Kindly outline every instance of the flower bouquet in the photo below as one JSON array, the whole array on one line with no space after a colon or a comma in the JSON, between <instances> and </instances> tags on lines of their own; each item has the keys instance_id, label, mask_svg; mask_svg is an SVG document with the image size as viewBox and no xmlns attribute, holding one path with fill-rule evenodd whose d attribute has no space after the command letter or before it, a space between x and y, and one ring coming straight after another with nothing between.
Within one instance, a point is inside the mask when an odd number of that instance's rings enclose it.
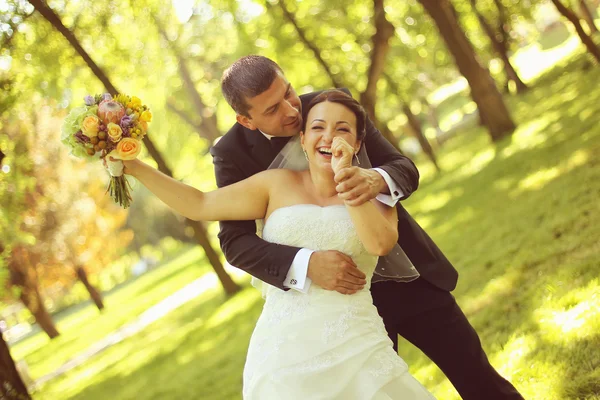
<instances>
[{"instance_id":1,"label":"flower bouquet","mask_svg":"<svg viewBox=\"0 0 600 400\"><path fill-rule=\"evenodd\" d=\"M130 185L123 173L123 164L121 160L134 160L140 153L142 140L147 133L148 125L152 118L150 110L136 97L119 94L114 97L109 94L105 94L85 97L85 105L72 110L64 120L61 138L62 142L70 148L72 154L80 158L91 160L102 160L110 173L110 182L107 190L116 203L120 204L124 208L128 208L132 200L130 193ZM111 157L118 161L110 161Z\"/></svg>"}]
</instances>

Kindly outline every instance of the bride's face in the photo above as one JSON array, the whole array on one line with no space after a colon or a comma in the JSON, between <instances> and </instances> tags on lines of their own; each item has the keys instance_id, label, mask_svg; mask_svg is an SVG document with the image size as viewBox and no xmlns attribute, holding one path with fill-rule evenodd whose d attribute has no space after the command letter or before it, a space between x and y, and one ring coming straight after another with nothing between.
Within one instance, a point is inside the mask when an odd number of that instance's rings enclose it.
<instances>
[{"instance_id":1,"label":"bride's face","mask_svg":"<svg viewBox=\"0 0 600 400\"><path fill-rule=\"evenodd\" d=\"M356 117L354 113L342 104L325 101L314 106L307 115L306 128L301 137L302 146L306 153L309 161L312 165L321 169L332 171L331 162L331 148L334 137L341 137L349 144L355 148L355 153L360 147L360 142L357 138L356 122Z\"/></svg>"}]
</instances>

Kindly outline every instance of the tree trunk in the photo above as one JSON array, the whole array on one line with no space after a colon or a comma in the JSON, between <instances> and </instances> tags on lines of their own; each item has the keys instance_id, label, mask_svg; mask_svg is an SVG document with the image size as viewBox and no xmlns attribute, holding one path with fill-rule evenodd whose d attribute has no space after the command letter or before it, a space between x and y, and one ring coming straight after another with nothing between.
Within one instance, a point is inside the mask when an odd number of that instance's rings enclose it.
<instances>
[{"instance_id":1,"label":"tree trunk","mask_svg":"<svg viewBox=\"0 0 600 400\"><path fill-rule=\"evenodd\" d=\"M103 71L92 59L89 55L83 48L72 32L65 27L57 14L42 0L31 0L30 2L41 15L49 22L64 36L92 70L96 76L105 86L108 91L114 95L119 93ZM186 221L194 230L194 236L198 239L222 284L227 294L232 295L241 289L229 276L224 269L219 257L213 256L217 254L210 244L204 229L200 223L193 221ZM143 141L150 155L156 162L160 171L173 178L172 172L167 165L165 160L149 138L150 135L145 135Z\"/></svg>"},{"instance_id":2,"label":"tree trunk","mask_svg":"<svg viewBox=\"0 0 600 400\"><path fill-rule=\"evenodd\" d=\"M585 0L580 0L579 2L581 11L583 18L589 26L591 34L595 34L599 32L598 28L595 24L593 14L590 9Z\"/></svg>"},{"instance_id":3,"label":"tree trunk","mask_svg":"<svg viewBox=\"0 0 600 400\"><path fill-rule=\"evenodd\" d=\"M413 113L408 104L404 103L402 107L403 111L407 117L410 128L413 134L417 139L423 151L434 165L438 173L442 171L441 170L437 162L435 155L431 146L429 142L425 136L423 132L421 124L416 115Z\"/></svg>"},{"instance_id":4,"label":"tree trunk","mask_svg":"<svg viewBox=\"0 0 600 400\"><path fill-rule=\"evenodd\" d=\"M14 400L26 400L31 399L26 387L18 372L14 361L11 356L7 343L5 342L1 332L0 333L0 399Z\"/></svg>"},{"instance_id":5,"label":"tree trunk","mask_svg":"<svg viewBox=\"0 0 600 400\"><path fill-rule=\"evenodd\" d=\"M100 292L89 282L87 274L84 268L80 266L76 269L76 273L79 279L84 285L90 295L91 298L99 310L102 311L104 307L102 296Z\"/></svg>"},{"instance_id":6,"label":"tree trunk","mask_svg":"<svg viewBox=\"0 0 600 400\"><path fill-rule=\"evenodd\" d=\"M438 147L441 146L440 135L443 132L440 126L438 117L436 107L430 104L424 96L420 101L426 106L428 112L427 117L431 126L435 128L436 132L436 140Z\"/></svg>"},{"instance_id":7,"label":"tree trunk","mask_svg":"<svg viewBox=\"0 0 600 400\"><path fill-rule=\"evenodd\" d=\"M360 96L360 101L372 122L377 126L384 137L400 152L401 151L395 138L390 130L384 124L380 123L376 115L375 109L377 98L377 84L384 70L386 57L389 50L389 40L394 36L395 28L386 18L383 0L374 0L374 24L376 30L372 37L372 48L367 84L365 89Z\"/></svg>"},{"instance_id":8,"label":"tree trunk","mask_svg":"<svg viewBox=\"0 0 600 400\"><path fill-rule=\"evenodd\" d=\"M511 117L504 101L490 74L489 70L481 65L476 55L472 45L459 25L456 16L456 12L449 0L418 0L435 22L439 31L455 61L461 74L466 78L470 86L472 97L478 107L482 122L488 129L493 141L497 141L506 136L511 135L516 126Z\"/></svg>"},{"instance_id":9,"label":"tree trunk","mask_svg":"<svg viewBox=\"0 0 600 400\"><path fill-rule=\"evenodd\" d=\"M295 17L287 8L283 0L279 0L278 3L283 13L285 18L293 25L301 41L307 48L311 50L314 56L325 71L329 77L333 84L334 88L342 88L343 84L333 72L329 66L322 57L320 51L316 45L308 39L304 31L297 23ZM270 6L270 4L267 0L267 6Z\"/></svg>"},{"instance_id":10,"label":"tree trunk","mask_svg":"<svg viewBox=\"0 0 600 400\"><path fill-rule=\"evenodd\" d=\"M368 72L368 78L365 90L361 93L360 100L370 118L373 122L377 121L375 110L377 95L377 84L385 67L385 62L387 54L389 50L389 40L394 36L395 28L386 18L384 7L383 0L374 0L374 22L376 30L372 37L372 43L371 60Z\"/></svg>"},{"instance_id":11,"label":"tree trunk","mask_svg":"<svg viewBox=\"0 0 600 400\"><path fill-rule=\"evenodd\" d=\"M551 0L556 7L559 12L572 23L576 30L581 40L586 47L589 52L595 57L598 62L600 62L600 50L595 44L591 37L585 32L577 16L573 11L568 8L559 0Z\"/></svg>"},{"instance_id":12,"label":"tree trunk","mask_svg":"<svg viewBox=\"0 0 600 400\"><path fill-rule=\"evenodd\" d=\"M504 64L504 70L506 75L507 81L511 81L515 83L518 94L522 93L528 89L527 85L522 81L511 62L508 53L508 49L496 35L496 33L492 27L485 18L479 11L476 5L476 0L470 0L473 9L483 29L489 38L495 51L500 57Z\"/></svg>"},{"instance_id":13,"label":"tree trunk","mask_svg":"<svg viewBox=\"0 0 600 400\"><path fill-rule=\"evenodd\" d=\"M34 317L37 323L44 332L52 339L60 335L53 321L44 304L38 289L33 283L28 283L21 289L20 299Z\"/></svg>"},{"instance_id":14,"label":"tree trunk","mask_svg":"<svg viewBox=\"0 0 600 400\"><path fill-rule=\"evenodd\" d=\"M159 32L168 44L176 59L177 59L179 74L183 82L183 86L192 102L194 106L195 114L200 116L202 119L200 124L200 128L197 132L200 136L208 140L211 144L222 135L217 126L217 122L216 115L206 105L197 89L193 80L192 75L187 65L187 61L182 54L181 50L170 40L160 20L153 15L156 26ZM184 120L188 120L186 117Z\"/></svg>"}]
</instances>

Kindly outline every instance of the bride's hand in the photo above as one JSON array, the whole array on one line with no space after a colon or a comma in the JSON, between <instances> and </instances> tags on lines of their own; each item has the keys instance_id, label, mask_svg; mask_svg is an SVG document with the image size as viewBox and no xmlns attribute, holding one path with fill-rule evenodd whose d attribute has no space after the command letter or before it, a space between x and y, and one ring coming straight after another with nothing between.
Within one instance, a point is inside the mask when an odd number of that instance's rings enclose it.
<instances>
[{"instance_id":1,"label":"bride's hand","mask_svg":"<svg viewBox=\"0 0 600 400\"><path fill-rule=\"evenodd\" d=\"M336 174L341 170L352 166L352 158L354 155L354 148L346 141L340 137L334 137L331 148L332 154L331 164L334 172Z\"/></svg>"},{"instance_id":2,"label":"bride's hand","mask_svg":"<svg viewBox=\"0 0 600 400\"><path fill-rule=\"evenodd\" d=\"M135 176L135 172L136 172L138 168L142 163L141 161L137 159L131 160L120 160L109 156L109 160L113 162L120 161L124 164L124 166L123 173L128 175ZM104 160L105 168L106 166L106 160Z\"/></svg>"}]
</instances>

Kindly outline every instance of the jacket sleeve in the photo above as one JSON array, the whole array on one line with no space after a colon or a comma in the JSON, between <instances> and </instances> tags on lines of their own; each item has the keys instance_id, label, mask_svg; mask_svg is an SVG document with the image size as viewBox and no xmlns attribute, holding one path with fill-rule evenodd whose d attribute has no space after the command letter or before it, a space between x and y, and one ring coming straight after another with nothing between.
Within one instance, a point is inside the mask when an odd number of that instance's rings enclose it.
<instances>
[{"instance_id":1,"label":"jacket sleeve","mask_svg":"<svg viewBox=\"0 0 600 400\"><path fill-rule=\"evenodd\" d=\"M368 118L366 125L366 135L364 141L369 159L373 167L377 167L386 171L402 191L404 195L402 199L408 198L413 192L417 190L419 182L419 173L413 162L407 157L399 153L383 136Z\"/></svg>"},{"instance_id":2,"label":"jacket sleeve","mask_svg":"<svg viewBox=\"0 0 600 400\"><path fill-rule=\"evenodd\" d=\"M299 248L271 243L264 240L256 235L256 221L221 221L220 225L219 240L226 259L232 265L241 269L264 282L268 283L281 289L288 290L282 287L289 269ZM213 162L218 187L223 187L244 179L248 177L230 160L217 154L213 149Z\"/></svg>"}]
</instances>

